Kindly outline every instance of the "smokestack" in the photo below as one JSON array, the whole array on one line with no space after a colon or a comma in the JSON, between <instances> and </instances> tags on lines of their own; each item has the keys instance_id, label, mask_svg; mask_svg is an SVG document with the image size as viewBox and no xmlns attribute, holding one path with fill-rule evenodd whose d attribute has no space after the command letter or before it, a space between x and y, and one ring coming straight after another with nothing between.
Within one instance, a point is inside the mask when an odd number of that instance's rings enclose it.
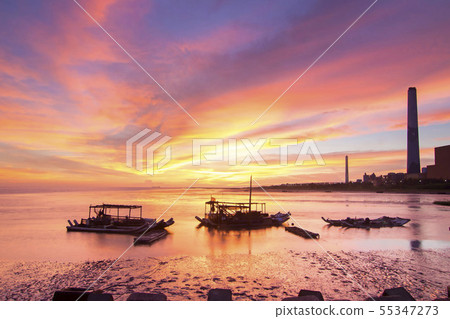
<instances>
[{"instance_id":1,"label":"smokestack","mask_svg":"<svg viewBox=\"0 0 450 319\"><path fill-rule=\"evenodd\" d=\"M345 183L348 184L349 182L349 177L348 162L348 156L345 156Z\"/></svg>"},{"instance_id":2,"label":"smokestack","mask_svg":"<svg viewBox=\"0 0 450 319\"><path fill-rule=\"evenodd\" d=\"M410 87L408 90L408 108L407 115L408 119L407 130L407 174L419 174L420 172L419 142L418 129L418 122L417 99L417 93L415 87Z\"/></svg>"}]
</instances>

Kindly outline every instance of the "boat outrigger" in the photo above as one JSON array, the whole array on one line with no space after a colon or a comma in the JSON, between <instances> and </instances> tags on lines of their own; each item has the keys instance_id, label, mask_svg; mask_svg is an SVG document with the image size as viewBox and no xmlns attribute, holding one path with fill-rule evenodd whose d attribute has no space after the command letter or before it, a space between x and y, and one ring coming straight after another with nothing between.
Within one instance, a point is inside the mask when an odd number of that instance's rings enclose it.
<instances>
[{"instance_id":1,"label":"boat outrigger","mask_svg":"<svg viewBox=\"0 0 450 319\"><path fill-rule=\"evenodd\" d=\"M200 223L200 225L220 229L241 229L262 228L266 227L279 226L290 218L290 213L284 213L278 212L277 214L269 215L266 211L266 203L251 202L252 188L252 177L250 180L250 189L249 202L245 203L239 202L221 202L212 197L209 201L205 202L205 211L204 218L195 217Z\"/></svg>"},{"instance_id":2,"label":"boat outrigger","mask_svg":"<svg viewBox=\"0 0 450 319\"><path fill-rule=\"evenodd\" d=\"M384 216L376 219L362 218L351 218L347 217L346 219L336 220L326 219L322 217L325 222L332 226L337 226L351 228L364 228L368 229L370 228L393 227L400 227L404 225L410 221L410 219L403 218L397 217L390 217Z\"/></svg>"},{"instance_id":3,"label":"boat outrigger","mask_svg":"<svg viewBox=\"0 0 450 319\"><path fill-rule=\"evenodd\" d=\"M91 205L89 208L89 217L86 219L81 219L80 224L76 219L72 222L68 220L69 226L67 226L67 231L90 232L106 233L125 234L143 234L141 233L157 229L163 229L173 224L174 222L172 218L166 221L147 218L142 218L142 206L133 205L100 204L102 205ZM133 212L139 211L139 216L134 216Z\"/></svg>"}]
</instances>

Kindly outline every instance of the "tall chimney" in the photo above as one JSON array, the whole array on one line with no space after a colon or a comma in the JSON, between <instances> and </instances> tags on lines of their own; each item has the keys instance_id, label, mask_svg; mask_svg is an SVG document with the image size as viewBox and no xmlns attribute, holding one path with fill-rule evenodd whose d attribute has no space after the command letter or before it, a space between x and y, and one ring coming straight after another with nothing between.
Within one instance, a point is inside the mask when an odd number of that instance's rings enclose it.
<instances>
[{"instance_id":1,"label":"tall chimney","mask_svg":"<svg viewBox=\"0 0 450 319\"><path fill-rule=\"evenodd\" d=\"M345 183L348 184L349 182L349 177L348 162L348 156L345 156Z\"/></svg>"},{"instance_id":2,"label":"tall chimney","mask_svg":"<svg viewBox=\"0 0 450 319\"><path fill-rule=\"evenodd\" d=\"M407 174L419 174L420 172L419 142L418 131L418 123L417 100L417 93L415 87L410 87L408 90L408 111L407 118L408 116L407 133Z\"/></svg>"}]
</instances>

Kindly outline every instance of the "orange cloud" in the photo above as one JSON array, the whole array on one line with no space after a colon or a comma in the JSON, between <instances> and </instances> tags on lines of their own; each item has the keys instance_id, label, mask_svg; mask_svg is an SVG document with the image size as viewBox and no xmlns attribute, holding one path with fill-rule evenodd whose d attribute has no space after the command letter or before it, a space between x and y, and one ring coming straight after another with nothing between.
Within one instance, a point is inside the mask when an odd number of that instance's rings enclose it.
<instances>
[{"instance_id":1,"label":"orange cloud","mask_svg":"<svg viewBox=\"0 0 450 319\"><path fill-rule=\"evenodd\" d=\"M175 13L162 10L164 3L106 1L79 1L159 82L182 105L201 123L200 128L75 4L58 2L45 6L45 19L25 11L18 19L23 22L16 28L4 21L6 35L0 54L0 141L4 148L2 181L6 182L15 176L22 181L57 181L72 180L77 183L92 183L96 180L131 185L142 183L149 177L125 166L125 141L146 126L172 137L171 144L176 150L173 160L152 179L157 185L183 184L202 175L205 185L212 185L222 180L232 185L247 181L246 174L253 172L264 182L305 181L330 181L342 179L342 154L323 154L328 164L324 167L279 167L273 148L267 145L262 151L269 155L268 166L230 167L222 162L203 167L192 167L192 138L313 138L317 141L337 141L343 137L358 139L362 135L405 129L407 86L417 86L419 91L419 120L422 127L449 124L449 83L448 35L440 30L448 29L448 20L434 4L422 10L411 4L411 14L401 21L395 16L405 9L403 4L382 4L356 25L254 125L250 125L336 38L363 4L345 6L316 4L298 12L293 10L274 18L270 7L258 6L256 19L253 9L241 18L224 18L219 6L205 10L207 17L192 17L181 10ZM405 150L387 151L378 153L352 153L352 174L360 177L366 168L378 172L403 170L405 158ZM433 145L425 144L423 149L424 163L430 162ZM420 12L430 26L423 28L416 20ZM208 20L209 16L218 12L217 22ZM197 32L186 30L189 22ZM366 149L364 144L354 148Z\"/></svg>"}]
</instances>

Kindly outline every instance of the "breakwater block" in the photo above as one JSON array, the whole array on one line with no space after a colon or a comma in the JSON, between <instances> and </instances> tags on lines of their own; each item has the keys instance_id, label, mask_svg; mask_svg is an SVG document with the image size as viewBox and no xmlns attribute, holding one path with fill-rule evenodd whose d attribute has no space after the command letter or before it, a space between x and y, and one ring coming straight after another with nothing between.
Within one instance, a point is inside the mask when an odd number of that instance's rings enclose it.
<instances>
[{"instance_id":1,"label":"breakwater block","mask_svg":"<svg viewBox=\"0 0 450 319\"><path fill-rule=\"evenodd\" d=\"M322 295L320 291L302 290L300 290L298 297L313 296L314 296L320 301L324 301L323 295Z\"/></svg>"},{"instance_id":2,"label":"breakwater block","mask_svg":"<svg viewBox=\"0 0 450 319\"><path fill-rule=\"evenodd\" d=\"M321 301L316 296L312 295L306 295L308 296L304 296L298 297L300 296L294 297L288 297L281 300L283 301Z\"/></svg>"},{"instance_id":3,"label":"breakwater block","mask_svg":"<svg viewBox=\"0 0 450 319\"><path fill-rule=\"evenodd\" d=\"M381 296L379 297L375 297L367 299L368 300L383 301L415 301L415 300L409 292L403 287L399 287L397 288L385 289Z\"/></svg>"},{"instance_id":4,"label":"breakwater block","mask_svg":"<svg viewBox=\"0 0 450 319\"><path fill-rule=\"evenodd\" d=\"M208 301L232 301L232 291L229 289L210 289L208 293Z\"/></svg>"},{"instance_id":5,"label":"breakwater block","mask_svg":"<svg viewBox=\"0 0 450 319\"><path fill-rule=\"evenodd\" d=\"M406 289L402 287L398 287L398 288L385 289L381 297L397 297L399 301L416 301Z\"/></svg>"},{"instance_id":6,"label":"breakwater block","mask_svg":"<svg viewBox=\"0 0 450 319\"><path fill-rule=\"evenodd\" d=\"M66 288L61 290L55 291L53 297L52 296L52 301L86 301L88 300L88 296L93 292L91 291L84 292L87 290L84 288Z\"/></svg>"},{"instance_id":7,"label":"breakwater block","mask_svg":"<svg viewBox=\"0 0 450 319\"><path fill-rule=\"evenodd\" d=\"M87 301L114 301L114 299L112 295L108 293L100 293L92 292L94 293L90 293L87 298Z\"/></svg>"},{"instance_id":8,"label":"breakwater block","mask_svg":"<svg viewBox=\"0 0 450 319\"><path fill-rule=\"evenodd\" d=\"M165 294L161 293L132 293L127 299L127 301L167 301L167 297Z\"/></svg>"},{"instance_id":9,"label":"breakwater block","mask_svg":"<svg viewBox=\"0 0 450 319\"><path fill-rule=\"evenodd\" d=\"M324 301L323 295L322 295L320 291L303 290L303 288L296 297L288 297L281 300L284 301Z\"/></svg>"}]
</instances>

